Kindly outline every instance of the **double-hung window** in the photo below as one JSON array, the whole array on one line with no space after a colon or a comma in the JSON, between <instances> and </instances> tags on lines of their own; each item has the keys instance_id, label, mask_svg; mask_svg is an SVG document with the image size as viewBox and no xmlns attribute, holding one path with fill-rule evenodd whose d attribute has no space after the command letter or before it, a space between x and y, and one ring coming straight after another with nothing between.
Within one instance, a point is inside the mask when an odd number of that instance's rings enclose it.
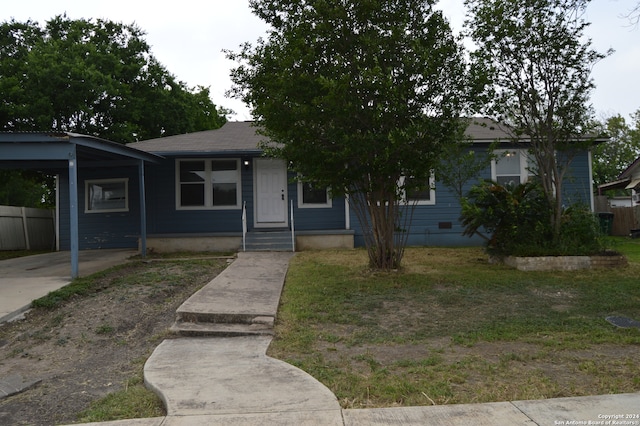
<instances>
[{"instance_id":1,"label":"double-hung window","mask_svg":"<svg viewBox=\"0 0 640 426\"><path fill-rule=\"evenodd\" d=\"M399 184L401 188L405 188L404 193L404 198L407 203L419 205L435 205L435 178L432 173L426 186L415 182L415 178L411 177L401 177Z\"/></svg>"},{"instance_id":2,"label":"double-hung window","mask_svg":"<svg viewBox=\"0 0 640 426\"><path fill-rule=\"evenodd\" d=\"M241 193L241 172L239 159L186 159L176 161L176 208L181 209L234 209L240 207Z\"/></svg>"},{"instance_id":3,"label":"double-hung window","mask_svg":"<svg viewBox=\"0 0 640 426\"><path fill-rule=\"evenodd\" d=\"M128 179L123 178L121 179L113 179L91 180L85 181L85 213L91 213L120 212L125 212L129 211L128 200Z\"/></svg>"},{"instance_id":4,"label":"double-hung window","mask_svg":"<svg viewBox=\"0 0 640 426\"><path fill-rule=\"evenodd\" d=\"M533 168L533 163L530 159L527 150L521 149L510 149L506 150L499 150L495 151L496 159L492 161L492 179L502 186L513 185L517 185L524 183L530 179Z\"/></svg>"},{"instance_id":5,"label":"double-hung window","mask_svg":"<svg viewBox=\"0 0 640 426\"><path fill-rule=\"evenodd\" d=\"M329 188L323 187L317 187L310 183L298 181L298 208L332 208L332 200L330 194Z\"/></svg>"}]
</instances>

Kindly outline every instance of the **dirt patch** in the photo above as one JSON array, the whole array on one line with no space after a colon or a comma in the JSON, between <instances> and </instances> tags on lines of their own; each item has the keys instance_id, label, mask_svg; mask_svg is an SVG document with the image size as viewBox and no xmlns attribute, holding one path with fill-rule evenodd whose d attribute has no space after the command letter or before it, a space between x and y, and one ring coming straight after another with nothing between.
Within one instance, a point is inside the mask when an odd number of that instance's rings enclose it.
<instances>
[{"instance_id":1,"label":"dirt patch","mask_svg":"<svg viewBox=\"0 0 640 426\"><path fill-rule=\"evenodd\" d=\"M87 409L92 402L127 386L129 380L135 377L152 351L164 338L169 337L168 330L175 318L175 312L182 302L217 275L228 264L224 258L193 261L133 262L100 275L90 295L76 297L53 310L37 309L28 312L25 319L0 326L0 378L19 375L28 381L40 379L41 383L28 390L0 401L0 424L13 425L44 425L77 423L77 413Z\"/></svg>"}]
</instances>

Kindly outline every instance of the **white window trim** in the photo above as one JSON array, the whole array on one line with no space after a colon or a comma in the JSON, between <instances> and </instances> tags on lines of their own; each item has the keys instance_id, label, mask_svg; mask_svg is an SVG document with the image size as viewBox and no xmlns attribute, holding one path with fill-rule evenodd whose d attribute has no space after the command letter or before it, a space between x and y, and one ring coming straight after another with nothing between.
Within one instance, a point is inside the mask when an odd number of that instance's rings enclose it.
<instances>
[{"instance_id":1,"label":"white window trim","mask_svg":"<svg viewBox=\"0 0 640 426\"><path fill-rule=\"evenodd\" d=\"M332 208L332 199L329 188L326 189L326 193L327 201L326 203L304 203L303 196L303 181L298 180L297 184L298 200L298 208L304 209L305 208Z\"/></svg>"},{"instance_id":2,"label":"white window trim","mask_svg":"<svg viewBox=\"0 0 640 426\"><path fill-rule=\"evenodd\" d=\"M241 208L242 202L242 187L241 176L242 172L241 167L240 158L181 158L175 160L175 200L176 210L236 210ZM204 196L204 206L183 206L180 204L181 194L180 169L180 162L204 161L205 165ZM236 162L236 205L222 206L213 206L213 184L211 180L212 168L212 162L217 161L229 161L232 160Z\"/></svg>"},{"instance_id":3,"label":"white window trim","mask_svg":"<svg viewBox=\"0 0 640 426\"><path fill-rule=\"evenodd\" d=\"M436 200L435 179L435 175L432 173L429 179L430 195L430 200L420 200L416 201L412 200L407 200L406 195L406 191L403 190L402 197L402 201L406 203L415 203L415 205L421 206L432 205L436 205ZM399 185L401 188L404 184L405 176L401 176L399 183Z\"/></svg>"},{"instance_id":4,"label":"white window trim","mask_svg":"<svg viewBox=\"0 0 640 426\"><path fill-rule=\"evenodd\" d=\"M528 169L529 168L528 159L529 157L528 150L524 149L515 148L511 149L505 149L495 150L496 158L501 158L504 154L508 152L512 152L519 156L519 164L520 168L519 172L520 182L525 184L530 178L530 173ZM494 182L497 181L497 161L494 157L491 162L491 178Z\"/></svg>"},{"instance_id":5,"label":"white window trim","mask_svg":"<svg viewBox=\"0 0 640 426\"><path fill-rule=\"evenodd\" d=\"M128 178L114 178L110 179L99 179L85 180L85 213L90 214L102 213L125 212L129 212L129 203ZM101 183L124 183L125 204L125 208L109 209L90 209L90 186L94 184L98 184Z\"/></svg>"}]
</instances>

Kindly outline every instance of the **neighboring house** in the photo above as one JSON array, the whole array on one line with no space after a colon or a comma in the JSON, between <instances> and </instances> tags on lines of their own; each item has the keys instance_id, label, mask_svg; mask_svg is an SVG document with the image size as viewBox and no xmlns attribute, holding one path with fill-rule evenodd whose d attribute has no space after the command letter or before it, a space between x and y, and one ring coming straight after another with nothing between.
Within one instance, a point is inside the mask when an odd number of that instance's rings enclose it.
<instances>
[{"instance_id":1,"label":"neighboring house","mask_svg":"<svg viewBox=\"0 0 640 426\"><path fill-rule=\"evenodd\" d=\"M246 242L248 249L290 246L292 224L295 229L296 249L362 247L364 240L359 225L345 198L333 198L328 188L315 188L298 182L282 160L265 158L259 146L262 139L251 122L229 122L219 129L137 142L118 148L112 143L94 138L68 134L88 153L86 161L78 161L78 169L66 173L67 161L60 161L52 171L59 175L59 244L63 251L73 246L74 238L68 231L75 205L68 195L77 187L77 239L80 249L141 247L159 251L172 250L237 250L243 247L243 229L248 230ZM453 246L483 244L480 239L463 237L459 220L460 206L453 192L438 182L436 177L431 190L410 195L417 203L407 244ZM499 140L500 159L485 170L477 179L493 179L499 182L524 182L529 176L526 145L516 143L495 123L486 119L475 119L466 132L473 140L473 150L483 154L492 142ZM564 197L567 203L582 202L593 208L590 152L585 150L576 154L564 185ZM101 149L110 154L101 158ZM69 181L76 173L78 182ZM476 181L465 184L469 189ZM33 161L38 155L27 157Z\"/></svg>"},{"instance_id":2,"label":"neighboring house","mask_svg":"<svg viewBox=\"0 0 640 426\"><path fill-rule=\"evenodd\" d=\"M640 156L632 164L619 175L616 181L603 184L598 187L600 193L610 190L618 189L631 190L630 202L627 206L632 208L621 210L619 207L615 210L613 222L613 235L629 235L635 238L640 238ZM614 207L613 201L609 200L609 206Z\"/></svg>"},{"instance_id":3,"label":"neighboring house","mask_svg":"<svg viewBox=\"0 0 640 426\"><path fill-rule=\"evenodd\" d=\"M617 189L631 190L631 206L636 206L640 205L640 157L639 157L619 175L617 180L600 185L598 188L600 192Z\"/></svg>"}]
</instances>

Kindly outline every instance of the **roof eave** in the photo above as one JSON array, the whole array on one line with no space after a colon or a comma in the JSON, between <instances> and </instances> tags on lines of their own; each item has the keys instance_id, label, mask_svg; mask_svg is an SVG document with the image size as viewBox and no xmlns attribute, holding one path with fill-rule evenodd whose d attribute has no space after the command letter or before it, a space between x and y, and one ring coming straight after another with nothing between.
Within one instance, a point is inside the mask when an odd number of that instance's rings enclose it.
<instances>
[{"instance_id":1,"label":"roof eave","mask_svg":"<svg viewBox=\"0 0 640 426\"><path fill-rule=\"evenodd\" d=\"M97 137L74 133L67 133L69 137L69 141L74 144L93 149L97 149L111 153L125 156L139 160L155 163L159 163L163 159L162 155L138 150L119 143Z\"/></svg>"}]
</instances>

